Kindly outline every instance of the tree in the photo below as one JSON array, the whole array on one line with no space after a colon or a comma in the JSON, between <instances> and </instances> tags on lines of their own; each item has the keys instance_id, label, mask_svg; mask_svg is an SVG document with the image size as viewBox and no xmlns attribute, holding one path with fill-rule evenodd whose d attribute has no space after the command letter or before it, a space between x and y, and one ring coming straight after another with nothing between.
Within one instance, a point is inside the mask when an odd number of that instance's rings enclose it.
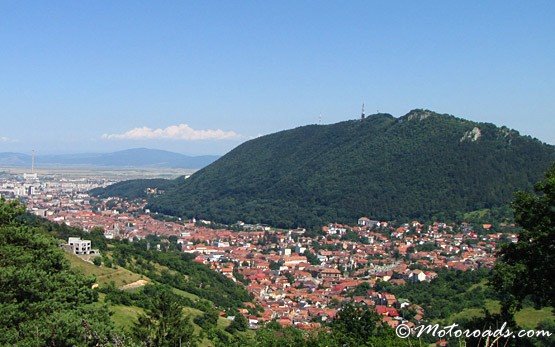
<instances>
[{"instance_id":1,"label":"tree","mask_svg":"<svg viewBox=\"0 0 555 347\"><path fill-rule=\"evenodd\" d=\"M91 229L92 230L88 233L87 238L91 240L92 244L95 248L97 248L102 252L104 252L108 250L107 242L105 237L103 228L96 226Z\"/></svg>"},{"instance_id":2,"label":"tree","mask_svg":"<svg viewBox=\"0 0 555 347\"><path fill-rule=\"evenodd\" d=\"M310 341L301 330L291 327L283 328L276 321L271 321L256 331L256 339L253 345L258 346L278 347L283 346L317 346L320 344L312 343L316 341ZM327 335L324 331L321 335Z\"/></svg>"},{"instance_id":3,"label":"tree","mask_svg":"<svg viewBox=\"0 0 555 347\"><path fill-rule=\"evenodd\" d=\"M93 264L97 266L100 266L102 263L101 257L95 257L93 260Z\"/></svg>"},{"instance_id":4,"label":"tree","mask_svg":"<svg viewBox=\"0 0 555 347\"><path fill-rule=\"evenodd\" d=\"M367 340L371 336L376 335L381 326L381 320L378 314L374 311L370 309L365 305L349 303L343 306L332 323L332 328L335 333L339 333L348 339L354 342Z\"/></svg>"},{"instance_id":5,"label":"tree","mask_svg":"<svg viewBox=\"0 0 555 347\"><path fill-rule=\"evenodd\" d=\"M378 280L375 285L375 290L379 292L391 291L391 290L393 287L394 286L390 283L386 281Z\"/></svg>"},{"instance_id":6,"label":"tree","mask_svg":"<svg viewBox=\"0 0 555 347\"><path fill-rule=\"evenodd\" d=\"M275 270L275 271L279 270L282 265L281 261L276 262L274 261L270 261L269 267L271 270Z\"/></svg>"},{"instance_id":7,"label":"tree","mask_svg":"<svg viewBox=\"0 0 555 347\"><path fill-rule=\"evenodd\" d=\"M103 258L103 262L105 266L111 268L113 266L113 262L112 261L109 257L105 256Z\"/></svg>"},{"instance_id":8,"label":"tree","mask_svg":"<svg viewBox=\"0 0 555 347\"><path fill-rule=\"evenodd\" d=\"M295 282L295 278L293 274L289 272L287 272L284 274L290 284L293 284Z\"/></svg>"},{"instance_id":9,"label":"tree","mask_svg":"<svg viewBox=\"0 0 555 347\"><path fill-rule=\"evenodd\" d=\"M248 321L242 314L238 313L237 312L234 319L231 323L225 330L231 333L232 333L236 331L246 331L248 328Z\"/></svg>"},{"instance_id":10,"label":"tree","mask_svg":"<svg viewBox=\"0 0 555 347\"><path fill-rule=\"evenodd\" d=\"M0 225L4 225L9 224L13 222L15 218L23 214L25 210L25 207L15 200L10 201L6 201L3 197L0 197Z\"/></svg>"},{"instance_id":11,"label":"tree","mask_svg":"<svg viewBox=\"0 0 555 347\"><path fill-rule=\"evenodd\" d=\"M218 320L219 315L217 310L213 309L209 309L201 315L195 318L194 321L195 323L205 330L216 327Z\"/></svg>"},{"instance_id":12,"label":"tree","mask_svg":"<svg viewBox=\"0 0 555 347\"><path fill-rule=\"evenodd\" d=\"M108 342L122 339L115 332L106 307L98 305L98 293L91 288L95 280L72 270L63 252L58 246L58 242L41 227L33 227L17 222L16 218L25 210L16 202L7 202L0 198L0 345L37 346L105 346L117 344Z\"/></svg>"},{"instance_id":13,"label":"tree","mask_svg":"<svg viewBox=\"0 0 555 347\"><path fill-rule=\"evenodd\" d=\"M371 286L368 282L362 282L362 283L355 287L352 293L353 296L366 296L368 291L372 289Z\"/></svg>"},{"instance_id":14,"label":"tree","mask_svg":"<svg viewBox=\"0 0 555 347\"><path fill-rule=\"evenodd\" d=\"M310 250L306 250L304 253L304 254L306 257L308 262L312 265L318 265L321 263L317 256L309 251Z\"/></svg>"},{"instance_id":15,"label":"tree","mask_svg":"<svg viewBox=\"0 0 555 347\"><path fill-rule=\"evenodd\" d=\"M139 316L138 320L133 329L134 334L136 338L147 346L157 347L190 346L196 346L198 339L194 332L194 328L188 316L183 315L183 306L176 295L168 287L162 286L158 286L157 290L151 292L156 294L154 295L152 308L147 309L145 314Z\"/></svg>"},{"instance_id":16,"label":"tree","mask_svg":"<svg viewBox=\"0 0 555 347\"><path fill-rule=\"evenodd\" d=\"M347 303L339 310L336 318L332 321L331 326L334 343L332 345L365 346L404 346L409 345L406 340L399 339L395 334L391 328L381 321L381 317L373 309L363 304L351 303Z\"/></svg>"},{"instance_id":17,"label":"tree","mask_svg":"<svg viewBox=\"0 0 555 347\"><path fill-rule=\"evenodd\" d=\"M535 193L523 192L518 192L512 205L516 223L524 229L519 235L518 242L507 245L500 250L498 259L492 275L492 284L501 294L503 314L508 317L512 316L516 310L520 308L525 298L530 298L536 307L549 306L555 306L555 291L553 277L555 273L555 163L547 172L544 180L537 183L534 188Z\"/></svg>"}]
</instances>

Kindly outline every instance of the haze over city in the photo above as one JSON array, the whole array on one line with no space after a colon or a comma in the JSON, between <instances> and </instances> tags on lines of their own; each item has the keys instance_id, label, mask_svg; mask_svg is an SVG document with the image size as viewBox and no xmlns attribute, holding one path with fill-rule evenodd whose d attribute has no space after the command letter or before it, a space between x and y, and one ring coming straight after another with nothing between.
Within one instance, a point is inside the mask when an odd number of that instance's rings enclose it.
<instances>
[{"instance_id":1,"label":"haze over city","mask_svg":"<svg viewBox=\"0 0 555 347\"><path fill-rule=\"evenodd\" d=\"M552 2L422 3L399 2L395 4L360 1L346 3L285 1L272 3L170 2L163 6L147 2L120 1L116 2L37 2L32 5L15 2L0 2L0 76L0 119L0 151L30 152L33 148L43 154L86 152L105 152L135 147L159 148L187 154L223 154L242 142L260 135L308 124L333 123L359 116L362 102L366 103L366 113L386 112L398 117L415 108L425 108L474 120L504 125L551 144L555 143L554 111L555 107L555 7Z\"/></svg>"}]
</instances>

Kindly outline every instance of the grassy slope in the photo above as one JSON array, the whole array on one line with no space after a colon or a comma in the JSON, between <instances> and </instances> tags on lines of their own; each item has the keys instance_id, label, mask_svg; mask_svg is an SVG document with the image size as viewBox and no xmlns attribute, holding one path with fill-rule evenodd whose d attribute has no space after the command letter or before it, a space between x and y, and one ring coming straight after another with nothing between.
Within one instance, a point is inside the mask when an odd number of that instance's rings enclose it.
<instances>
[{"instance_id":1,"label":"grassy slope","mask_svg":"<svg viewBox=\"0 0 555 347\"><path fill-rule=\"evenodd\" d=\"M113 281L117 288L141 279L149 280L141 275L132 272L124 268L119 267L114 269L103 266L97 266L89 262L83 260L72 254L66 253L66 257L69 261L72 267L77 269L86 275L93 275L96 277L98 285L104 285Z\"/></svg>"},{"instance_id":2,"label":"grassy slope","mask_svg":"<svg viewBox=\"0 0 555 347\"><path fill-rule=\"evenodd\" d=\"M449 324L458 321L462 319L467 319L475 317L483 316L483 308L467 308L457 313L453 314L446 320ZM487 300L485 304L485 308L489 311L493 313L498 313L500 309L500 305L498 301L492 300Z\"/></svg>"},{"instance_id":3,"label":"grassy slope","mask_svg":"<svg viewBox=\"0 0 555 347\"><path fill-rule=\"evenodd\" d=\"M187 292L177 288L174 288L172 289L174 293L190 299L193 300L199 300L200 298L196 295L192 293Z\"/></svg>"},{"instance_id":4,"label":"grassy slope","mask_svg":"<svg viewBox=\"0 0 555 347\"><path fill-rule=\"evenodd\" d=\"M114 305L110 307L110 311L112 314L111 318L115 325L117 327L125 331L130 331L132 327L137 321L139 315L144 312L143 309L135 306Z\"/></svg>"},{"instance_id":5,"label":"grassy slope","mask_svg":"<svg viewBox=\"0 0 555 347\"><path fill-rule=\"evenodd\" d=\"M547 307L537 310L532 307L526 307L519 311L515 315L515 319L518 325L524 328L533 329L542 321L547 320L555 321L555 316L551 307ZM454 314L446 320L448 323L452 323L464 318L469 319L467 318L479 317L483 316L483 310L480 308L468 308L458 313ZM485 305L488 310L493 313L499 313L500 309L500 302L493 300L488 300Z\"/></svg>"},{"instance_id":6,"label":"grassy slope","mask_svg":"<svg viewBox=\"0 0 555 347\"><path fill-rule=\"evenodd\" d=\"M141 308L133 306L113 305L110 309L112 319L116 327L122 329L123 331L130 332L134 324L137 322L138 316L145 311ZM203 313L202 311L190 307L184 309L184 314L190 317L196 333L200 333L201 328L193 322L193 319ZM217 324L218 328L224 330L230 323L230 321L224 318L220 317ZM213 346L212 342L206 338L202 338L200 345L203 346Z\"/></svg>"},{"instance_id":7,"label":"grassy slope","mask_svg":"<svg viewBox=\"0 0 555 347\"><path fill-rule=\"evenodd\" d=\"M553 313L553 309L549 307L545 307L540 310L537 310L531 307L527 307L519 311L515 316L516 322L524 328L533 329L537 327L538 323L544 320L548 319L555 322L555 316Z\"/></svg>"},{"instance_id":8,"label":"grassy slope","mask_svg":"<svg viewBox=\"0 0 555 347\"><path fill-rule=\"evenodd\" d=\"M149 280L145 276L132 272L124 268L119 267L115 269L102 266L97 266L89 262L83 260L72 254L66 253L66 257L70 263L72 267L85 274L96 276L98 285L104 285L113 281L117 287L121 287L125 285L141 279ZM116 327L128 332L137 321L138 316L144 312L142 308L134 306L116 305L112 305L108 308L112 314L111 317ZM204 312L191 307L184 308L184 314L190 316L192 320ZM175 288L173 288L175 293L194 300L198 300L200 298L194 294ZM227 319L220 317L217 324L218 328L224 329L231 323ZM204 338L201 342L201 346L212 346L213 344L208 339ZM100 292L99 299L100 303L104 301L104 295ZM201 328L193 323L196 332L200 332ZM164 267L157 264L157 269L161 271Z\"/></svg>"},{"instance_id":9,"label":"grassy slope","mask_svg":"<svg viewBox=\"0 0 555 347\"><path fill-rule=\"evenodd\" d=\"M539 322L548 319L555 322L555 316L551 307L545 307L539 310L537 310L531 307L526 307L519 311L515 315L515 319L518 325L524 328L531 329L536 328ZM476 317L483 317L483 308L468 308L460 312L454 314L445 320L449 324L450 324L461 319L466 319ZM499 301L495 300L487 300L485 304L485 308L492 313L499 313L501 306ZM487 284L487 280L485 280L468 288L468 292L478 286L484 286Z\"/></svg>"}]
</instances>

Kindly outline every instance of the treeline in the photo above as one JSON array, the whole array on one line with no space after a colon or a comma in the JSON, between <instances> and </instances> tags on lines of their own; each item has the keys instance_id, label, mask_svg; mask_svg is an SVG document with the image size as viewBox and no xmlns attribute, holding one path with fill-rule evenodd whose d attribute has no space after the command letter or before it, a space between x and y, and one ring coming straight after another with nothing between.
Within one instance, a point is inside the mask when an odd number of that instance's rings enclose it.
<instances>
[{"instance_id":1,"label":"treeline","mask_svg":"<svg viewBox=\"0 0 555 347\"><path fill-rule=\"evenodd\" d=\"M102 198L113 197L117 196L131 200L141 198L147 198L147 188L157 188L161 190L172 189L178 180L184 178L182 177L175 180L163 179L159 178L155 179L141 179L129 180L116 183L106 188L101 187L95 188L90 191L91 195L97 196Z\"/></svg>"}]
</instances>

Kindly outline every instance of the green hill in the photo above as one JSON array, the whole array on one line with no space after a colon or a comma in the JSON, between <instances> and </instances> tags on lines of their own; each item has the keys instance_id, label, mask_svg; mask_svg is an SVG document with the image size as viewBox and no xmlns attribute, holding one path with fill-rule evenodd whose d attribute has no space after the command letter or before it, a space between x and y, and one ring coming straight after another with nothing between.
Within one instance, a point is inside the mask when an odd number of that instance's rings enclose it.
<instances>
[{"instance_id":1,"label":"green hill","mask_svg":"<svg viewBox=\"0 0 555 347\"><path fill-rule=\"evenodd\" d=\"M253 299L244 288L221 274L213 271L204 265L193 262L191 256L180 252L175 241L155 236L133 243L115 240L105 240L98 229L87 233L79 229L53 223L24 212L25 208L16 201L6 201L0 197L0 318L0 345L43 346L49 345L66 346L176 346L181 339L191 346L211 346L246 334L232 327L230 321L218 315L222 310L234 316L245 303ZM69 235L92 239L93 247L101 249L101 257L82 256L66 253L60 246ZM147 243L163 246L160 251L147 248ZM158 328L170 325L174 330L169 332ZM172 342L167 344L158 343L158 338ZM254 314L260 311L260 307L248 310Z\"/></svg>"},{"instance_id":2,"label":"green hill","mask_svg":"<svg viewBox=\"0 0 555 347\"><path fill-rule=\"evenodd\" d=\"M176 180L158 179L138 179L118 182L106 188L99 187L91 190L90 194L104 198L115 196L129 199L146 198L148 197L147 188L157 188L161 190L172 189L176 182Z\"/></svg>"},{"instance_id":3,"label":"green hill","mask_svg":"<svg viewBox=\"0 0 555 347\"><path fill-rule=\"evenodd\" d=\"M166 183L166 194L150 198L150 209L169 215L203 218L230 224L239 220L264 223L282 227L319 225L329 221L352 222L362 215L382 219L425 219L440 215L449 218L461 217L463 212L502 206L511 201L514 190L530 188L555 159L555 148L528 136L522 136L516 131L486 123L478 123L425 110L414 110L398 119L388 114L376 114L361 120L352 120L329 125L309 125L264 136L246 142L189 178Z\"/></svg>"},{"instance_id":4,"label":"green hill","mask_svg":"<svg viewBox=\"0 0 555 347\"><path fill-rule=\"evenodd\" d=\"M144 279L144 276L139 275L124 268L115 268L103 266L97 266L80 258L74 254L64 253L65 257L69 262L72 268L88 276L94 276L95 282L99 285L106 285L113 281L116 287L122 287L138 281Z\"/></svg>"}]
</instances>

